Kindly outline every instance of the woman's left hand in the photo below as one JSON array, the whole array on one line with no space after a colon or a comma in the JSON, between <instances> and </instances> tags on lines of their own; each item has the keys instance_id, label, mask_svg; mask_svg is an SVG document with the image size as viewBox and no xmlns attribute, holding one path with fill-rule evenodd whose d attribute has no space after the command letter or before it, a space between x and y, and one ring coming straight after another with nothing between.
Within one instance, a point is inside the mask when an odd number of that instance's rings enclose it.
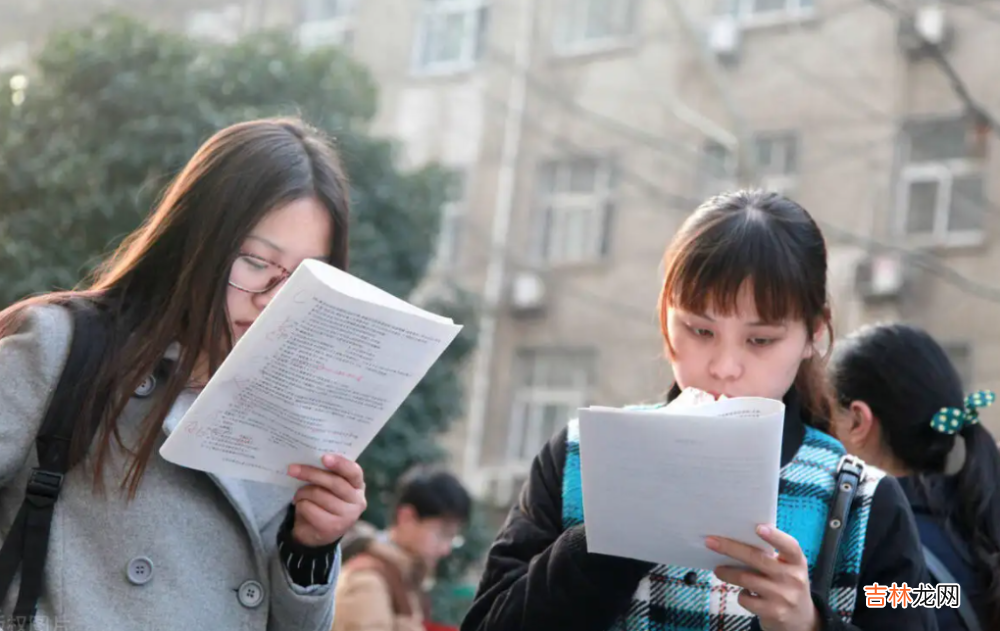
<instances>
[{"instance_id":1,"label":"woman's left hand","mask_svg":"<svg viewBox=\"0 0 1000 631\"><path fill-rule=\"evenodd\" d=\"M312 547L319 547L331 544L340 539L357 521L366 508L365 488L363 471L357 463L340 456L327 455L323 457L324 469L307 465L292 465L289 469L289 475L308 484L297 491L293 499L295 507L295 518L292 534L293 539L300 544Z\"/></svg>"},{"instance_id":2,"label":"woman's left hand","mask_svg":"<svg viewBox=\"0 0 1000 631\"><path fill-rule=\"evenodd\" d=\"M796 539L789 535L772 527L759 526L756 533L776 550L777 554L768 552L740 542L720 537L709 537L705 544L708 548L739 561L753 569L748 569L726 566L716 568L715 574L721 580L744 588L737 599L740 605L757 616L764 631L816 631L818 627L818 615L811 597L807 561Z\"/></svg>"}]
</instances>

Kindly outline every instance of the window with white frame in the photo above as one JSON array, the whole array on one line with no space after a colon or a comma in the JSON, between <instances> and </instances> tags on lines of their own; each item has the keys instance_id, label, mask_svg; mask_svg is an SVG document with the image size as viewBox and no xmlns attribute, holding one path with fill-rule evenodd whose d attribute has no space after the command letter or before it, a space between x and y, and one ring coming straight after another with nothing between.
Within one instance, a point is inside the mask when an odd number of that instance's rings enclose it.
<instances>
[{"instance_id":1,"label":"window with white frame","mask_svg":"<svg viewBox=\"0 0 1000 631\"><path fill-rule=\"evenodd\" d=\"M514 376L515 380L506 454L508 463L530 462L546 442L567 424L580 407L587 405L588 394L594 380L595 354L592 349L521 349L516 358Z\"/></svg>"},{"instance_id":2,"label":"window with white frame","mask_svg":"<svg viewBox=\"0 0 1000 631\"><path fill-rule=\"evenodd\" d=\"M798 169L798 134L791 131L758 133L754 136L752 149L758 185L765 189L789 195L794 191ZM712 195L738 188L736 157L729 148L715 141L708 141L705 146L702 159L702 171L701 178L704 195Z\"/></svg>"},{"instance_id":3,"label":"window with white frame","mask_svg":"<svg viewBox=\"0 0 1000 631\"><path fill-rule=\"evenodd\" d=\"M719 0L718 15L731 16L740 21L751 22L758 20L767 20L773 18L780 19L812 14L815 10L815 0Z\"/></svg>"},{"instance_id":4,"label":"window with white frame","mask_svg":"<svg viewBox=\"0 0 1000 631\"><path fill-rule=\"evenodd\" d=\"M474 66L481 57L485 48L489 16L487 0L422 0L414 53L413 69L419 73L443 73L464 71Z\"/></svg>"},{"instance_id":5,"label":"window with white frame","mask_svg":"<svg viewBox=\"0 0 1000 631\"><path fill-rule=\"evenodd\" d=\"M535 214L533 255L539 262L551 265L569 264L598 260L607 253L616 182L614 162L609 157L579 156L568 159L546 162L539 168L538 203Z\"/></svg>"},{"instance_id":6,"label":"window with white frame","mask_svg":"<svg viewBox=\"0 0 1000 631\"><path fill-rule=\"evenodd\" d=\"M735 154L726 146L716 141L708 140L703 149L699 180L701 184L701 192L703 196L711 196L737 188L737 166Z\"/></svg>"},{"instance_id":7,"label":"window with white frame","mask_svg":"<svg viewBox=\"0 0 1000 631\"><path fill-rule=\"evenodd\" d=\"M635 10L636 0L557 0L557 11L554 32L554 42L557 52L568 54L583 52L607 45L618 43L632 35L635 28Z\"/></svg>"},{"instance_id":8,"label":"window with white frame","mask_svg":"<svg viewBox=\"0 0 1000 631\"><path fill-rule=\"evenodd\" d=\"M455 173L449 185L447 191L446 200L442 208L442 214L435 256L435 265L442 268L451 268L457 264L465 216L466 177L464 173Z\"/></svg>"},{"instance_id":9,"label":"window with white frame","mask_svg":"<svg viewBox=\"0 0 1000 631\"><path fill-rule=\"evenodd\" d=\"M223 42L234 42L240 37L243 31L244 10L240 4L230 4L219 8L194 11L185 16L185 33L194 38Z\"/></svg>"},{"instance_id":10,"label":"window with white frame","mask_svg":"<svg viewBox=\"0 0 1000 631\"><path fill-rule=\"evenodd\" d=\"M981 239L986 206L982 160L974 156L969 143L969 127L963 117L953 117L928 120L912 121L904 125L900 146L901 166L899 178L898 209L900 231L909 237L938 244L950 244L975 243Z\"/></svg>"},{"instance_id":11,"label":"window with white frame","mask_svg":"<svg viewBox=\"0 0 1000 631\"><path fill-rule=\"evenodd\" d=\"M348 48L353 44L354 18L357 0L302 0L301 9L302 19L298 29L299 42L307 49L333 45Z\"/></svg>"},{"instance_id":12,"label":"window with white frame","mask_svg":"<svg viewBox=\"0 0 1000 631\"><path fill-rule=\"evenodd\" d=\"M787 195L792 194L796 183L796 175L798 171L798 135L793 132L785 132L760 133L754 138L755 163L760 187Z\"/></svg>"}]
</instances>

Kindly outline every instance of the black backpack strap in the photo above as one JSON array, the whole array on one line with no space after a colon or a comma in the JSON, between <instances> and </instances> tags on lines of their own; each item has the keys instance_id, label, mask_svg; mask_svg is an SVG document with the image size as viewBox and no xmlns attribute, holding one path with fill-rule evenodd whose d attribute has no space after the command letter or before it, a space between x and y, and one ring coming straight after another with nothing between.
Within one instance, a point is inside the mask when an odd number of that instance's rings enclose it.
<instances>
[{"instance_id":1,"label":"black backpack strap","mask_svg":"<svg viewBox=\"0 0 1000 631\"><path fill-rule=\"evenodd\" d=\"M87 376L93 373L106 347L108 332L101 314L91 304L77 303L70 305L74 328L68 358L35 441L39 465L31 471L24 500L0 551L0 604L5 600L17 571L21 568L21 581L13 615L15 625L26 628L33 621L42 589L52 519L64 476L74 463L70 461L70 446L81 403L89 385Z\"/></svg>"},{"instance_id":2,"label":"black backpack strap","mask_svg":"<svg viewBox=\"0 0 1000 631\"><path fill-rule=\"evenodd\" d=\"M922 546L925 562L932 579L937 583L944 583L959 584L953 575L939 558L930 551L926 546ZM981 631L981 627L975 612L974 613L968 598L959 600L958 614L968 631Z\"/></svg>"},{"instance_id":3,"label":"black backpack strap","mask_svg":"<svg viewBox=\"0 0 1000 631\"><path fill-rule=\"evenodd\" d=\"M821 545L815 568L813 587L814 591L828 597L831 590L838 550L849 520L851 507L859 485L863 477L865 465L863 461L851 455L846 455L841 458L837 469L835 494L827 518Z\"/></svg>"}]
</instances>

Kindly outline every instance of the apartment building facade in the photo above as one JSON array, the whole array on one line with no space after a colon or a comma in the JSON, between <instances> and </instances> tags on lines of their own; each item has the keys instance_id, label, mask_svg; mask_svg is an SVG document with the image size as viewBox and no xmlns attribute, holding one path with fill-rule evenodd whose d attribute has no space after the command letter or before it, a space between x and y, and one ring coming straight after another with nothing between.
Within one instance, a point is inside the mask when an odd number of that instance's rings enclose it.
<instances>
[{"instance_id":1,"label":"apartment building facade","mask_svg":"<svg viewBox=\"0 0 1000 631\"><path fill-rule=\"evenodd\" d=\"M382 88L376 131L400 138L404 163L443 162L463 175L443 216L438 256L424 290L433 293L455 282L482 297L481 341L468 370L468 411L448 440L457 466L478 492L500 507L510 504L538 448L582 405L639 403L661 397L671 381L655 313L663 249L680 222L706 195L747 182L787 192L821 220L829 242L831 297L839 333L879 320L902 319L926 328L943 341L971 387L995 387L1000 378L1000 286L996 212L996 136L974 118L924 43L932 42L967 85L976 102L1000 112L1000 85L991 80L988 61L1000 53L1000 9L956 2L900 2L898 15L867 0L731 0L714 3L679 0L330 0L191 3L176 0L169 9L149 3L192 33L235 35L262 26L295 27L304 45L340 43L371 70ZM10 29L0 31L0 50L12 50ZM995 413L985 421L1000 430Z\"/></svg>"},{"instance_id":2,"label":"apartment building facade","mask_svg":"<svg viewBox=\"0 0 1000 631\"><path fill-rule=\"evenodd\" d=\"M499 507L510 505L536 451L581 405L643 402L660 397L670 382L655 314L662 248L699 198L747 182L785 192L808 207L822 223L831 247L830 293L841 334L869 322L900 319L925 327L945 344L970 387L988 387L1000 377L1000 336L991 323L1000 306L993 280L996 183L988 174L997 139L970 114L923 43L932 42L962 77L978 103L1000 105L996 86L989 83L980 61L996 49L1000 24L983 16L987 8L920 2L890 14L872 3L847 0L737 0L719 4L649 0L546 0L493 3L453 0L414 4L414 21L401 20L389 39L402 41L395 65L385 59L383 85L394 85L383 102L382 124L406 141L412 160L442 159L467 173L465 193L443 226L442 243L448 243L436 274L459 281L483 296L486 308L479 360L470 367L469 413L453 437L453 447L470 481ZM427 63L421 47L452 27L435 63Z\"/></svg>"}]
</instances>

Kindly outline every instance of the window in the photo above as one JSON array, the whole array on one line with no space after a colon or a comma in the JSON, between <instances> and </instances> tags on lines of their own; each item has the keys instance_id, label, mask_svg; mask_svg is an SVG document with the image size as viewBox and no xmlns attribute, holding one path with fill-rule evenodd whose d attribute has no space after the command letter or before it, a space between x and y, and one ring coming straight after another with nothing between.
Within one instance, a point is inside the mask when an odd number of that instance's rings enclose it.
<instances>
[{"instance_id":1,"label":"window","mask_svg":"<svg viewBox=\"0 0 1000 631\"><path fill-rule=\"evenodd\" d=\"M617 43L633 34L634 30L634 18L635 0L559 0L554 33L555 47L558 52L570 54L589 50L604 45Z\"/></svg>"},{"instance_id":2,"label":"window","mask_svg":"<svg viewBox=\"0 0 1000 631\"><path fill-rule=\"evenodd\" d=\"M737 174L737 163L732 151L727 147L715 141L708 141L705 146L702 155L700 180L703 196L712 196L738 187Z\"/></svg>"},{"instance_id":3,"label":"window","mask_svg":"<svg viewBox=\"0 0 1000 631\"><path fill-rule=\"evenodd\" d=\"M354 15L356 7L356 0L302 0L302 20L298 30L299 41L306 49L332 45L350 48L353 42L354 20Z\"/></svg>"},{"instance_id":4,"label":"window","mask_svg":"<svg viewBox=\"0 0 1000 631\"><path fill-rule=\"evenodd\" d=\"M423 0L415 48L414 69L421 73L444 73L468 70L481 58L485 45L488 22L488 8L485 0Z\"/></svg>"},{"instance_id":5,"label":"window","mask_svg":"<svg viewBox=\"0 0 1000 631\"><path fill-rule=\"evenodd\" d=\"M486 497L492 504L496 508L507 510L516 502L524 485L528 478L527 471L528 466L522 466L518 469L504 468L494 472L488 478Z\"/></svg>"},{"instance_id":6,"label":"window","mask_svg":"<svg viewBox=\"0 0 1000 631\"><path fill-rule=\"evenodd\" d=\"M547 162L539 170L539 205L535 214L534 244L533 253L538 261L551 265L568 264L597 260L607 253L615 187L615 170L611 160L594 157L578 157L567 160Z\"/></svg>"},{"instance_id":7,"label":"window","mask_svg":"<svg viewBox=\"0 0 1000 631\"><path fill-rule=\"evenodd\" d=\"M185 31L190 37L221 42L234 42L242 35L243 27L243 8L237 4L231 4L219 9L194 11L186 16Z\"/></svg>"},{"instance_id":8,"label":"window","mask_svg":"<svg viewBox=\"0 0 1000 631\"><path fill-rule=\"evenodd\" d=\"M942 347L955 368L962 382L963 387L967 390L973 386L974 376L972 353L971 346L967 343L956 342L952 343L941 343Z\"/></svg>"},{"instance_id":9,"label":"window","mask_svg":"<svg viewBox=\"0 0 1000 631\"><path fill-rule=\"evenodd\" d=\"M792 132L759 134L754 140L755 164L759 178L761 187L786 195L792 195L796 184L796 175L798 171L798 135Z\"/></svg>"},{"instance_id":10,"label":"window","mask_svg":"<svg viewBox=\"0 0 1000 631\"><path fill-rule=\"evenodd\" d=\"M590 349L525 349L518 353L515 366L515 386L510 422L508 429L507 460L511 462L530 462L544 444L576 415L579 408L586 405L589 390L592 385L595 355Z\"/></svg>"},{"instance_id":11,"label":"window","mask_svg":"<svg viewBox=\"0 0 1000 631\"><path fill-rule=\"evenodd\" d=\"M758 133L753 139L753 157L758 178L757 184L763 188L791 196L795 188L798 169L798 135L793 131ZM702 161L702 194L706 196L738 188L736 158L728 148L716 141L709 141L705 146Z\"/></svg>"},{"instance_id":12,"label":"window","mask_svg":"<svg viewBox=\"0 0 1000 631\"><path fill-rule=\"evenodd\" d=\"M773 18L781 19L812 14L815 10L815 0L720 0L718 14L724 16L731 16L741 21L752 22L761 19L767 20Z\"/></svg>"},{"instance_id":13,"label":"window","mask_svg":"<svg viewBox=\"0 0 1000 631\"><path fill-rule=\"evenodd\" d=\"M446 200L442 208L442 215L435 257L435 265L444 268L450 268L457 265L464 218L465 186L465 174L457 174L451 182L447 192Z\"/></svg>"},{"instance_id":14,"label":"window","mask_svg":"<svg viewBox=\"0 0 1000 631\"><path fill-rule=\"evenodd\" d=\"M0 48L0 71L5 71L24 70L30 60L30 49L27 42L18 42L18 43Z\"/></svg>"},{"instance_id":15,"label":"window","mask_svg":"<svg viewBox=\"0 0 1000 631\"><path fill-rule=\"evenodd\" d=\"M354 14L356 0L303 0L302 6L304 21L308 22L340 19L350 17Z\"/></svg>"},{"instance_id":16,"label":"window","mask_svg":"<svg viewBox=\"0 0 1000 631\"><path fill-rule=\"evenodd\" d=\"M902 167L900 171L898 205L899 226L902 233L912 238L938 244L976 243L981 240L986 204L981 160L973 157L968 140L969 129L964 118L958 117L909 122L904 125L900 150Z\"/></svg>"}]
</instances>

